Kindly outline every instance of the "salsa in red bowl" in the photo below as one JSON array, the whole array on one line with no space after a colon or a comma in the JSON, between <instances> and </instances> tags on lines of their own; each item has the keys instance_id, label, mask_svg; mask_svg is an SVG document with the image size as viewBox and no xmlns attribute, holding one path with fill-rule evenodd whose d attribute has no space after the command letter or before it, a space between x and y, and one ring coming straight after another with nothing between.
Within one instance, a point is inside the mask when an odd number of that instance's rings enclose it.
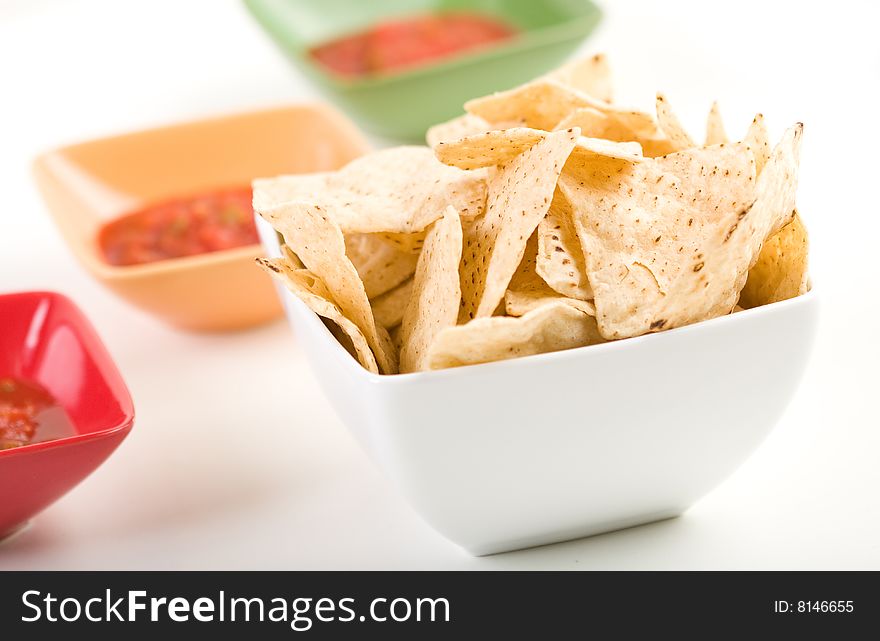
<instances>
[{"instance_id":1,"label":"salsa in red bowl","mask_svg":"<svg viewBox=\"0 0 880 641\"><path fill-rule=\"evenodd\" d=\"M98 242L104 261L113 266L129 266L225 250L259 243L253 216L251 187L240 187L215 190L151 205L138 211L125 215L106 224L99 231Z\"/></svg>"},{"instance_id":2,"label":"salsa in red bowl","mask_svg":"<svg viewBox=\"0 0 880 641\"><path fill-rule=\"evenodd\" d=\"M20 378L8 376L0 378L0 451L34 443L47 441L74 435L76 431L66 412L48 390L38 383Z\"/></svg>"}]
</instances>

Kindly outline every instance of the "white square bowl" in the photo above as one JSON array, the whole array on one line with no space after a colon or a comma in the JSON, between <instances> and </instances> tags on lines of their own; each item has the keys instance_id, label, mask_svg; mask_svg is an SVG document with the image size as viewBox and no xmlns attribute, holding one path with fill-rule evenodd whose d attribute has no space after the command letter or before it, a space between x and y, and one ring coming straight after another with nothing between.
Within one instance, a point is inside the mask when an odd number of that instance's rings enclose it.
<instances>
[{"instance_id":1,"label":"white square bowl","mask_svg":"<svg viewBox=\"0 0 880 641\"><path fill-rule=\"evenodd\" d=\"M405 375L381 376L369 373L337 342L320 318L287 291L279 288L287 316L325 393L344 423L420 514L440 533L477 556L577 538L677 516L730 475L759 445L779 419L797 387L810 354L819 314L816 293L677 329L616 342L474 366ZM268 256L280 256L279 239L268 223L257 221Z\"/></svg>"}]
</instances>

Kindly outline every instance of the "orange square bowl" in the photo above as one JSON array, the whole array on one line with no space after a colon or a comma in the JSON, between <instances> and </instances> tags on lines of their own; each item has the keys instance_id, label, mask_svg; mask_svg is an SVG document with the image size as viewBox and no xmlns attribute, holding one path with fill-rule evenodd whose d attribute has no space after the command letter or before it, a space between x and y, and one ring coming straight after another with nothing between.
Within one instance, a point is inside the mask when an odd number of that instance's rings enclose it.
<instances>
[{"instance_id":1,"label":"orange square bowl","mask_svg":"<svg viewBox=\"0 0 880 641\"><path fill-rule=\"evenodd\" d=\"M60 231L79 260L96 279L127 301L175 326L196 331L217 331L241 329L268 321L282 313L271 283L254 264L254 258L263 254L259 245L120 268L103 262L97 242L98 231L105 222L155 202L217 188L247 185L254 177L335 170L369 149L358 129L336 111L321 105L299 105L191 122L91 141L46 152L34 161L34 174L40 191Z\"/></svg>"}]
</instances>

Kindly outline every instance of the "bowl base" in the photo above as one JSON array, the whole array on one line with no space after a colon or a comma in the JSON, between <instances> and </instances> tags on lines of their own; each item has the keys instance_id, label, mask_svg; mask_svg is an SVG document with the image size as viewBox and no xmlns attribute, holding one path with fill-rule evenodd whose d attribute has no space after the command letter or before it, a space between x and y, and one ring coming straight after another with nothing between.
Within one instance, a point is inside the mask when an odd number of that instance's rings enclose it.
<instances>
[{"instance_id":1,"label":"bowl base","mask_svg":"<svg viewBox=\"0 0 880 641\"><path fill-rule=\"evenodd\" d=\"M474 556L485 556L568 541L616 531L678 517L684 512L683 508L673 508L598 524L593 524L533 536L476 546L465 547L466 552Z\"/></svg>"}]
</instances>

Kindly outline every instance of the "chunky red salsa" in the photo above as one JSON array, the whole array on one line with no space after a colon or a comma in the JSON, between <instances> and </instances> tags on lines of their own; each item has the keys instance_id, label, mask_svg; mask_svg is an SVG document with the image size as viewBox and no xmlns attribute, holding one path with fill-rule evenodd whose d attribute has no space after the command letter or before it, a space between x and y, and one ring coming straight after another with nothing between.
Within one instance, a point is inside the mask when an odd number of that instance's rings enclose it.
<instances>
[{"instance_id":1,"label":"chunky red salsa","mask_svg":"<svg viewBox=\"0 0 880 641\"><path fill-rule=\"evenodd\" d=\"M122 266L139 264L218 251L259 243L253 216L251 188L244 187L214 191L157 204L107 223L99 232L98 242L105 260L112 265Z\"/></svg>"},{"instance_id":2,"label":"chunky red salsa","mask_svg":"<svg viewBox=\"0 0 880 641\"><path fill-rule=\"evenodd\" d=\"M311 48L310 55L325 67L343 75L360 76L397 70L451 56L461 52L511 37L516 32L511 26L491 16L469 13L446 13L437 15L426 15L404 18L380 23L365 31L337 39Z\"/></svg>"},{"instance_id":3,"label":"chunky red salsa","mask_svg":"<svg viewBox=\"0 0 880 641\"><path fill-rule=\"evenodd\" d=\"M60 407L51 394L41 386L35 383L11 377L0 377L0 450L10 449L32 443L56 439L75 434L76 432L64 409Z\"/></svg>"}]
</instances>

